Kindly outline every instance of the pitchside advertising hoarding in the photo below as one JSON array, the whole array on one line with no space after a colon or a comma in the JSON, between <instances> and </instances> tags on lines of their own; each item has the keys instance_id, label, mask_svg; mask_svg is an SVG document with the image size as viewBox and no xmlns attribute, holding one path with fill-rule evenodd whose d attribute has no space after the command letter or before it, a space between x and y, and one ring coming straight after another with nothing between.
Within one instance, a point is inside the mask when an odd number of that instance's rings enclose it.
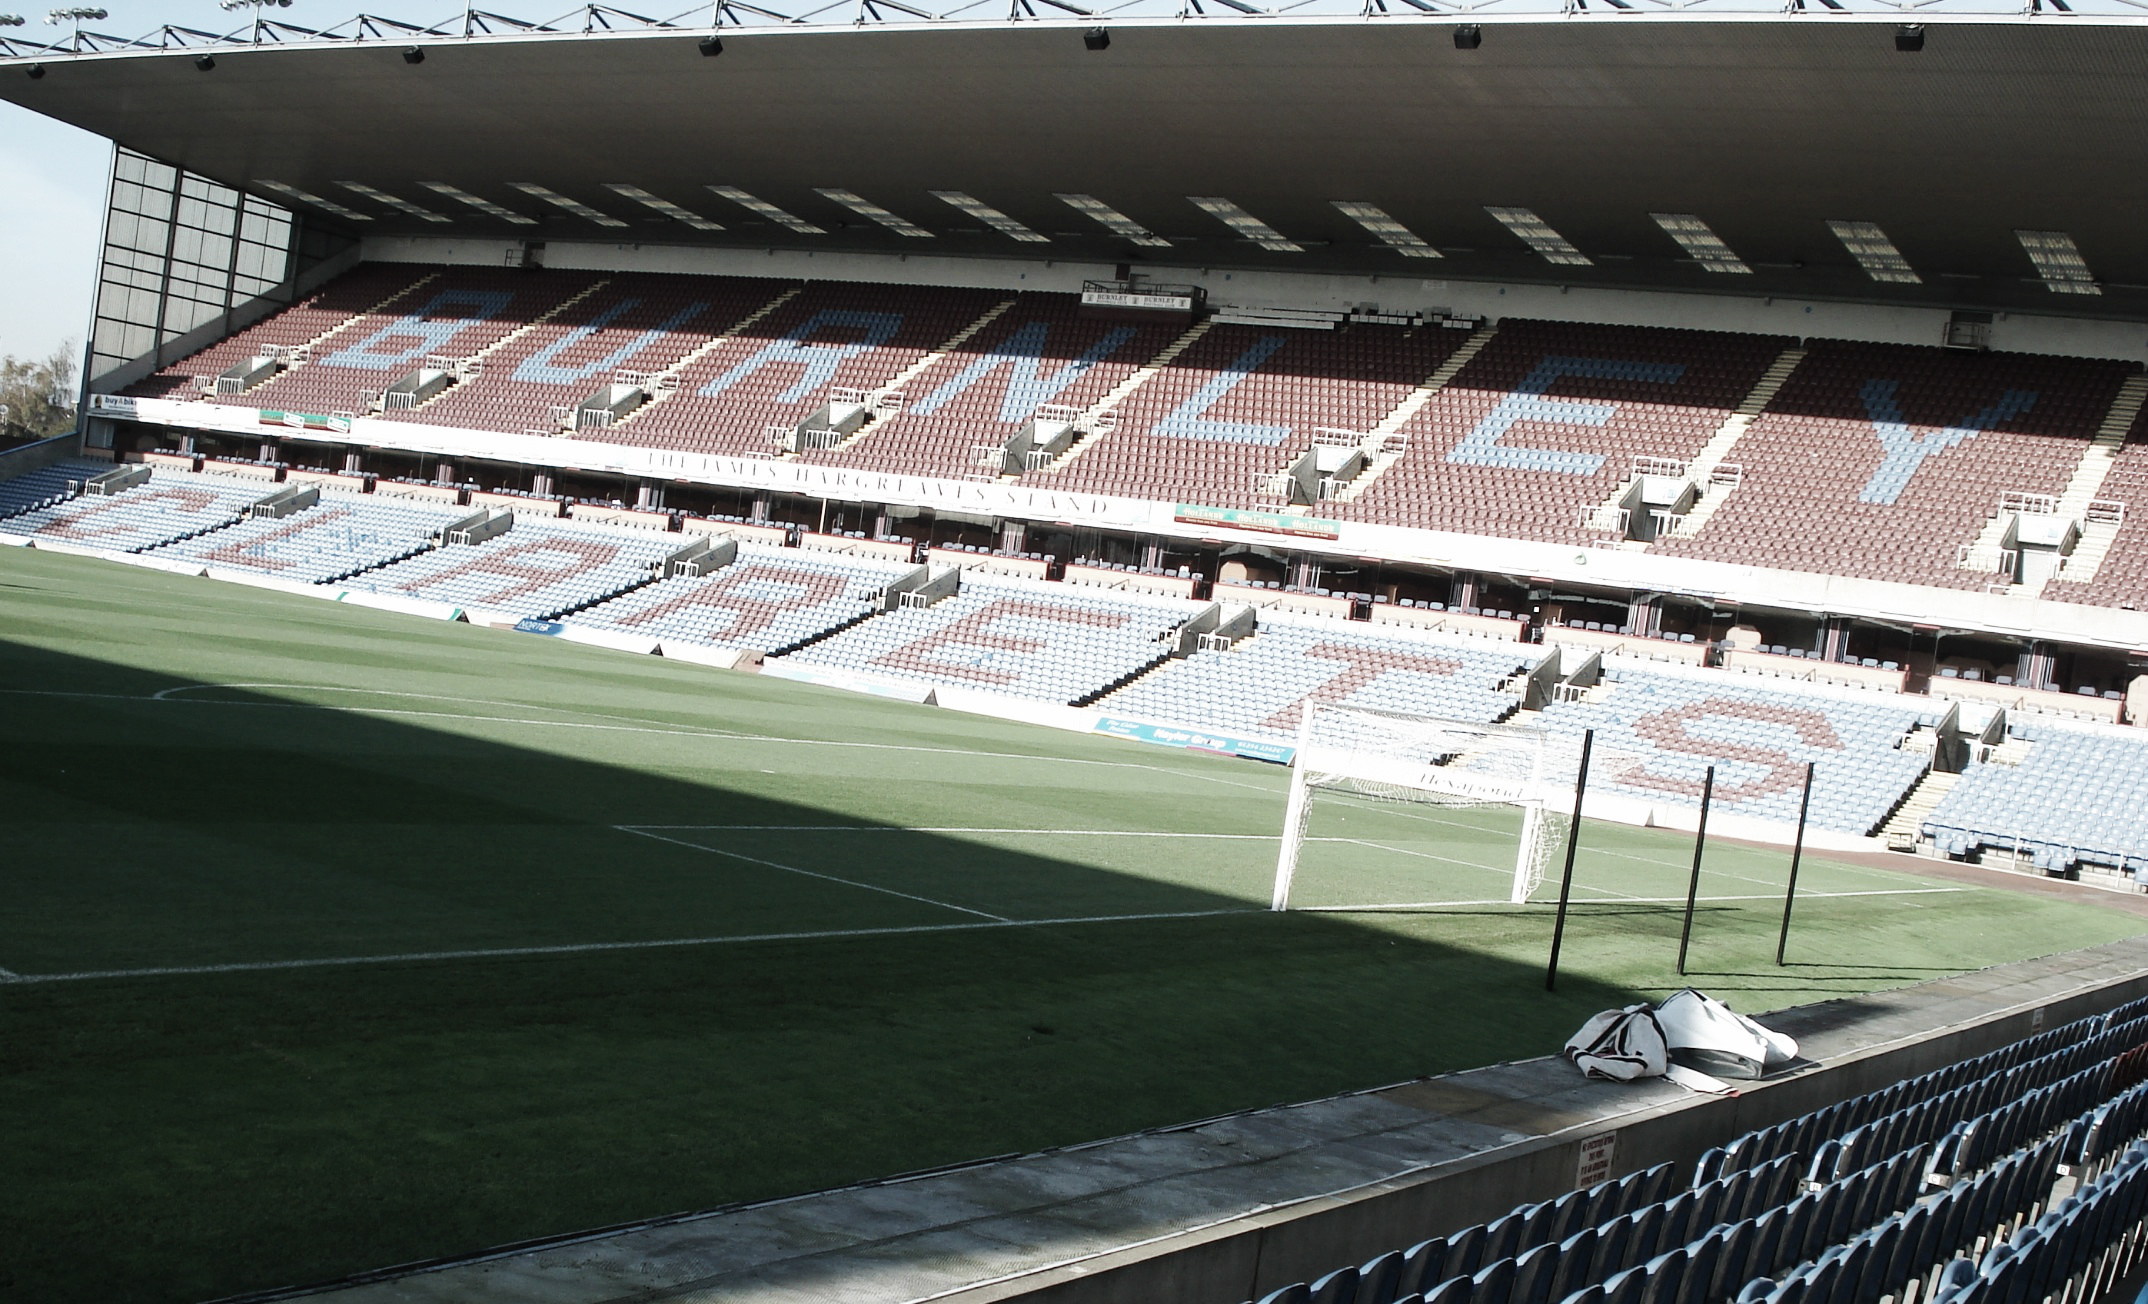
<instances>
[{"instance_id":1,"label":"pitchside advertising hoarding","mask_svg":"<svg viewBox=\"0 0 2148 1304\"><path fill-rule=\"evenodd\" d=\"M1238 738L1205 731L1107 717L1097 720L1094 731L1109 736L1182 748L1206 751L1288 765L1296 752L1292 745Z\"/></svg>"}]
</instances>

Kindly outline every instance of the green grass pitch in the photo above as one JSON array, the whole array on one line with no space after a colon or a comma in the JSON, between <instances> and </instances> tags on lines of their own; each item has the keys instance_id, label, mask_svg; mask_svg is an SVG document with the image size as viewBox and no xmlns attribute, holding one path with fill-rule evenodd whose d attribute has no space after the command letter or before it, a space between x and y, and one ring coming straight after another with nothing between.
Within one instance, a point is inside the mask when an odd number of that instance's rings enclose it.
<instances>
[{"instance_id":1,"label":"green grass pitch","mask_svg":"<svg viewBox=\"0 0 2148 1304\"><path fill-rule=\"evenodd\" d=\"M1670 990L1689 841L1680 835L1588 824L1559 993L1541 988L1551 910L1451 904L1385 912L1266 911L1286 774L1278 769L41 553L0 549L0 1092L0 1297L48 1301L196 1299L1136 1129L1550 1051L1592 1011ZM1809 858L1789 968L1771 963L1785 856L1723 844L1709 849L1692 981L1753 1012L2129 936L2141 922L2114 912ZM1299 883L1306 905L1480 901L1505 895L1513 836L1498 818L1338 800L1319 804Z\"/></svg>"}]
</instances>

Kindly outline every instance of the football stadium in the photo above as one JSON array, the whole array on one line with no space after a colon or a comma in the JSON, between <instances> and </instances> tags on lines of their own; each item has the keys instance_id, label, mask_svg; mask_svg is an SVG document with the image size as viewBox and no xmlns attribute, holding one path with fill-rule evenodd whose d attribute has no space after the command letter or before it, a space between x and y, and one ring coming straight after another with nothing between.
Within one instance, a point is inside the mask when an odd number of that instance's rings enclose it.
<instances>
[{"instance_id":1,"label":"football stadium","mask_svg":"<svg viewBox=\"0 0 2148 1304\"><path fill-rule=\"evenodd\" d=\"M0 882L0 1297L30 1301L751 1301L755 1304L2099 1304L2148 1286L2148 182L2148 12L2125 0L1015 0L934 10L919 0L718 0L684 14L323 16L284 3L223 27L108 34L94 9L0 29L0 98L112 143L76 426L0 450Z\"/></svg>"}]
</instances>

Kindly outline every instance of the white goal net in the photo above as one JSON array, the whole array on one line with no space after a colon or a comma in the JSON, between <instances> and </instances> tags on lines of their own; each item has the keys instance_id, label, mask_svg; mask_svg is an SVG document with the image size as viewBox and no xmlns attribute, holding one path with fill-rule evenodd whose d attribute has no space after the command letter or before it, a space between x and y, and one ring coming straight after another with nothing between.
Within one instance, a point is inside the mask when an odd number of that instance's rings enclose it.
<instances>
[{"instance_id":1,"label":"white goal net","mask_svg":"<svg viewBox=\"0 0 2148 1304\"><path fill-rule=\"evenodd\" d=\"M1519 818L1478 820L1477 825L1515 831L1509 902L1526 903L1564 851L1581 757L1581 739L1534 726L1468 722L1329 704L1308 704L1301 724L1274 885L1272 909L1288 909L1316 805L1328 794L1453 811L1489 811L1500 807Z\"/></svg>"}]
</instances>

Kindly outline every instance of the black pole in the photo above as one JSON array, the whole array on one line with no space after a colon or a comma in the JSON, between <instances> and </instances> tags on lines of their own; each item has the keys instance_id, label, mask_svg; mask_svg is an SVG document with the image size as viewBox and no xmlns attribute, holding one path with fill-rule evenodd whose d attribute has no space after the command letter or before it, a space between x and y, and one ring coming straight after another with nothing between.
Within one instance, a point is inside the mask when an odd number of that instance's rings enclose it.
<instances>
[{"instance_id":1,"label":"black pole","mask_svg":"<svg viewBox=\"0 0 2148 1304\"><path fill-rule=\"evenodd\" d=\"M1776 961L1779 967L1783 966L1800 863L1814 777L1814 764L1808 761L1787 887Z\"/></svg>"},{"instance_id":2,"label":"black pole","mask_svg":"<svg viewBox=\"0 0 2148 1304\"><path fill-rule=\"evenodd\" d=\"M1546 978L1546 991L1555 991L1558 966L1573 879L1581 816L1593 743L1594 729L1585 731L1575 789L1573 810L1564 858L1564 864Z\"/></svg>"},{"instance_id":3,"label":"black pole","mask_svg":"<svg viewBox=\"0 0 2148 1304\"><path fill-rule=\"evenodd\" d=\"M1707 820L1711 804L1715 767L1711 764L1706 771L1702 804L1697 829L1676 972L1681 976L1685 976L1690 936L1697 900L1697 893L1704 849Z\"/></svg>"}]
</instances>

